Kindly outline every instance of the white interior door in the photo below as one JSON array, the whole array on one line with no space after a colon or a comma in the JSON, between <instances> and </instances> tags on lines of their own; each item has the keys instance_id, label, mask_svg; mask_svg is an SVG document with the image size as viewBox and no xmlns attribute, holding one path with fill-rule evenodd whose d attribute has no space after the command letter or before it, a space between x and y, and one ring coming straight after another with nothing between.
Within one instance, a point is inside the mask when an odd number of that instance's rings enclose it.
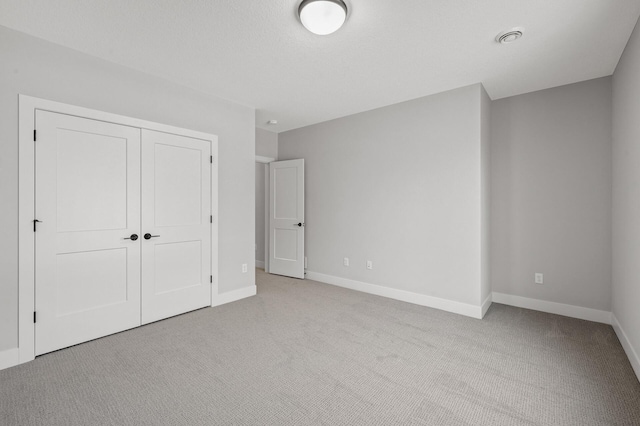
<instances>
[{"instance_id":1,"label":"white interior door","mask_svg":"<svg viewBox=\"0 0 640 426\"><path fill-rule=\"evenodd\" d=\"M144 324L206 306L211 305L211 161L211 145L209 141L142 129L142 265L142 323Z\"/></svg>"},{"instance_id":2,"label":"white interior door","mask_svg":"<svg viewBox=\"0 0 640 426\"><path fill-rule=\"evenodd\" d=\"M35 353L38 355L140 325L140 239L131 235L140 234L140 129L61 114L37 111L36 116L37 139L35 150L35 200L35 216L39 221L35 235L35 306L37 317L35 328Z\"/></svg>"},{"instance_id":3,"label":"white interior door","mask_svg":"<svg viewBox=\"0 0 640 426\"><path fill-rule=\"evenodd\" d=\"M270 188L269 229L270 248L269 253L269 273L304 279L304 159L269 162L270 174L269 184Z\"/></svg>"}]
</instances>

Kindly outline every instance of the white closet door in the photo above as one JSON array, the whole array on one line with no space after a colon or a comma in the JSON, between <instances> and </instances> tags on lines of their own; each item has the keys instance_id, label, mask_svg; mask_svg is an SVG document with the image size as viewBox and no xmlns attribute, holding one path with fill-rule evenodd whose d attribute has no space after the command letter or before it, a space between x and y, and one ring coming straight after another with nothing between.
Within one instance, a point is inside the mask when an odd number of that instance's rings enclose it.
<instances>
[{"instance_id":1,"label":"white closet door","mask_svg":"<svg viewBox=\"0 0 640 426\"><path fill-rule=\"evenodd\" d=\"M35 250L35 280L37 321L35 325L35 353L38 355L140 325L140 239L130 238L140 232L140 129L38 110L36 115L37 142L35 146L36 170L35 218L41 221L37 226Z\"/></svg>"},{"instance_id":2,"label":"white closet door","mask_svg":"<svg viewBox=\"0 0 640 426\"><path fill-rule=\"evenodd\" d=\"M203 140L143 129L142 134L142 287L142 324L147 323L203 307L211 304L211 225L210 221L211 207L211 166L210 162L211 142Z\"/></svg>"}]
</instances>

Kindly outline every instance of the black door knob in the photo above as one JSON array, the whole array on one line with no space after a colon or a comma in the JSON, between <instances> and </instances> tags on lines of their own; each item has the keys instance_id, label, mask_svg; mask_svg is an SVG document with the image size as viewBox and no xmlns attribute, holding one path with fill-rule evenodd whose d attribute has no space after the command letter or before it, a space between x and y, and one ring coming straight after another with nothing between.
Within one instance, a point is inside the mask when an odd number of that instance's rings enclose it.
<instances>
[{"instance_id":1,"label":"black door knob","mask_svg":"<svg viewBox=\"0 0 640 426\"><path fill-rule=\"evenodd\" d=\"M148 240L152 238L159 237L159 235L151 235L150 233L146 233L144 236L145 239Z\"/></svg>"},{"instance_id":2,"label":"black door knob","mask_svg":"<svg viewBox=\"0 0 640 426\"><path fill-rule=\"evenodd\" d=\"M129 239L133 241L136 241L138 239L138 235L137 234L133 234L129 237L123 239Z\"/></svg>"},{"instance_id":3,"label":"black door knob","mask_svg":"<svg viewBox=\"0 0 640 426\"><path fill-rule=\"evenodd\" d=\"M302 227L302 223L301 222L297 224L298 227Z\"/></svg>"}]
</instances>

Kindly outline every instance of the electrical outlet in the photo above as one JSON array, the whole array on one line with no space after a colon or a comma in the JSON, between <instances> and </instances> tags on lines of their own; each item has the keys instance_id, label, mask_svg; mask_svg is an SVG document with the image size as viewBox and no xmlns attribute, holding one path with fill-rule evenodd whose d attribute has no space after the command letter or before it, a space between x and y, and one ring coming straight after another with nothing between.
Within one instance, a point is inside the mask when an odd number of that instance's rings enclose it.
<instances>
[{"instance_id":1,"label":"electrical outlet","mask_svg":"<svg viewBox=\"0 0 640 426\"><path fill-rule=\"evenodd\" d=\"M535 273L534 278L535 283L538 284L543 284L543 274L541 273Z\"/></svg>"},{"instance_id":2,"label":"electrical outlet","mask_svg":"<svg viewBox=\"0 0 640 426\"><path fill-rule=\"evenodd\" d=\"M248 271L248 264L244 263L246 264L242 264L242 273L247 273Z\"/></svg>"},{"instance_id":3,"label":"electrical outlet","mask_svg":"<svg viewBox=\"0 0 640 426\"><path fill-rule=\"evenodd\" d=\"M372 270L373 268L373 262L370 260L368 260L366 264L366 268L369 270Z\"/></svg>"},{"instance_id":4,"label":"electrical outlet","mask_svg":"<svg viewBox=\"0 0 640 426\"><path fill-rule=\"evenodd\" d=\"M346 267L350 266L349 265L349 259L348 257L344 257L343 260L343 265Z\"/></svg>"}]
</instances>

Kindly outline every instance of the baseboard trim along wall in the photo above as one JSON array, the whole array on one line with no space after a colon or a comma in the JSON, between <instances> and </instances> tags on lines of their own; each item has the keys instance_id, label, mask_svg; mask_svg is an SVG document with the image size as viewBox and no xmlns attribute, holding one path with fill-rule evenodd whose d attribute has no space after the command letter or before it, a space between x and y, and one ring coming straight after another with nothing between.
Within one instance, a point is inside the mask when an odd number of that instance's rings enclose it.
<instances>
[{"instance_id":1,"label":"baseboard trim along wall","mask_svg":"<svg viewBox=\"0 0 640 426\"><path fill-rule=\"evenodd\" d=\"M255 266L258 268L264 269L265 267L265 261L255 260Z\"/></svg>"},{"instance_id":2,"label":"baseboard trim along wall","mask_svg":"<svg viewBox=\"0 0 640 426\"><path fill-rule=\"evenodd\" d=\"M640 379L640 357L633 347L631 343L614 314L611 314L611 324L615 331L627 356L639 381Z\"/></svg>"},{"instance_id":3,"label":"baseboard trim along wall","mask_svg":"<svg viewBox=\"0 0 640 426\"><path fill-rule=\"evenodd\" d=\"M434 308L478 319L481 319L483 315L483 306L469 304L411 292L343 278L310 271L306 271L306 277L307 279L367 293L427 307Z\"/></svg>"},{"instance_id":4,"label":"baseboard trim along wall","mask_svg":"<svg viewBox=\"0 0 640 426\"><path fill-rule=\"evenodd\" d=\"M229 303L249 297L253 296L257 294L257 288L256 285L242 288L228 292L217 295L213 297L212 307L218 306Z\"/></svg>"},{"instance_id":5,"label":"baseboard trim along wall","mask_svg":"<svg viewBox=\"0 0 640 426\"><path fill-rule=\"evenodd\" d=\"M8 368L19 364L19 348L13 348L1 351L0 352L0 370Z\"/></svg>"},{"instance_id":6,"label":"baseboard trim along wall","mask_svg":"<svg viewBox=\"0 0 640 426\"><path fill-rule=\"evenodd\" d=\"M500 293L493 292L492 299L494 303L504 304L543 312L565 316L580 319L607 324L611 324L611 313L606 311L547 301Z\"/></svg>"},{"instance_id":7,"label":"baseboard trim along wall","mask_svg":"<svg viewBox=\"0 0 640 426\"><path fill-rule=\"evenodd\" d=\"M481 309L481 317L483 318L490 307L492 303L493 299L492 294L491 292L487 297L482 304Z\"/></svg>"}]
</instances>

